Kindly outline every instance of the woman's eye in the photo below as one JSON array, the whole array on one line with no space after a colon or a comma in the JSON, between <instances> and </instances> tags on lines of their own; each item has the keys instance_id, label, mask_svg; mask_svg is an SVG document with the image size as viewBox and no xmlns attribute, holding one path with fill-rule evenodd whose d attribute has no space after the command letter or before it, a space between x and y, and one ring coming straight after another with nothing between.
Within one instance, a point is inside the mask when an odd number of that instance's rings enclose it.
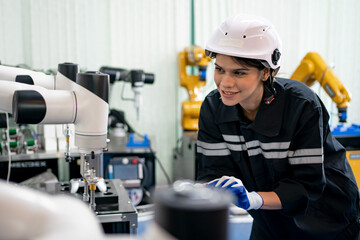
<instances>
[{"instance_id":1,"label":"woman's eye","mask_svg":"<svg viewBox=\"0 0 360 240\"><path fill-rule=\"evenodd\" d=\"M245 73L240 71L236 71L235 70L234 75L239 76L241 76L245 74Z\"/></svg>"},{"instance_id":2,"label":"woman's eye","mask_svg":"<svg viewBox=\"0 0 360 240\"><path fill-rule=\"evenodd\" d=\"M218 67L215 67L215 70L218 72L222 72L223 71L222 68Z\"/></svg>"}]
</instances>

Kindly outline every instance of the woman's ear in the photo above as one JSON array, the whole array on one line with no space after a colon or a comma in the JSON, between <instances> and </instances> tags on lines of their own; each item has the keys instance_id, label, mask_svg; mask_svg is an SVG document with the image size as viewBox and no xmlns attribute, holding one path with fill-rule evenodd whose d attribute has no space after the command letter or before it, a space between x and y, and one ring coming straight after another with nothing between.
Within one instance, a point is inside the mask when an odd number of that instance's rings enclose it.
<instances>
[{"instance_id":1,"label":"woman's ear","mask_svg":"<svg viewBox=\"0 0 360 240\"><path fill-rule=\"evenodd\" d=\"M269 68L265 68L264 67L263 71L262 75L263 73L262 80L265 81L269 78L270 74L270 69Z\"/></svg>"}]
</instances>

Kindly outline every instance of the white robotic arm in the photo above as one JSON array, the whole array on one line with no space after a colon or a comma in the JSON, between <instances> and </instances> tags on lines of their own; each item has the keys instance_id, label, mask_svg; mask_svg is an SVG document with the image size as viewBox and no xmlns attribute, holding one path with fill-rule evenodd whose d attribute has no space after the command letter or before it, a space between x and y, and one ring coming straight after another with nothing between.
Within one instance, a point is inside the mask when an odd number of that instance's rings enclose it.
<instances>
[{"instance_id":1,"label":"white robotic arm","mask_svg":"<svg viewBox=\"0 0 360 240\"><path fill-rule=\"evenodd\" d=\"M48 90L42 87L31 85L14 82L0 81L0 111L2 111L14 114L15 120L18 122L24 122L36 124L49 124L70 123L74 122L76 114L76 100L75 95L73 92L61 90ZM62 104L59 104L59 100L61 100ZM12 105L16 103L16 107Z\"/></svg>"},{"instance_id":2,"label":"white robotic arm","mask_svg":"<svg viewBox=\"0 0 360 240\"><path fill-rule=\"evenodd\" d=\"M12 113L12 98L16 90L22 90L14 96L21 98L23 105L28 106L25 112L23 108L19 109L22 117L27 114L31 107L35 107L38 112L37 117L43 119L40 121L26 122L17 122L22 123L56 124L75 123L75 144L81 153L89 154L93 152L97 154L102 152L102 149L106 147L107 128L108 120L109 76L99 72L93 72L79 73L79 69L77 64L69 63L63 63L58 65L58 72L56 76L20 68L0 65L0 80L10 81L10 83L3 83L0 92L0 98L4 100L0 104L0 110ZM41 103L38 100L36 106L33 105L34 101L32 97L38 99L44 98L45 102ZM41 117L41 109L46 112L46 116ZM20 92L24 90L34 90L34 92ZM57 92L60 90L68 90L67 94L65 91ZM56 88L57 91L48 91ZM64 112L69 113L63 116Z\"/></svg>"},{"instance_id":3,"label":"white robotic arm","mask_svg":"<svg viewBox=\"0 0 360 240\"><path fill-rule=\"evenodd\" d=\"M6 81L0 81L0 111L2 110L13 114L16 123L45 124L57 124L74 123L75 129L75 144L79 149L82 161L80 173L85 179L90 188L90 205L95 209L95 202L94 194L98 180L96 176L96 169L91 166L97 163L107 145L108 106L109 92L109 75L98 72L92 72L78 73L77 64L59 64L59 71L55 79L54 87L61 90L49 90L38 86L23 83L9 82L13 80L8 73ZM89 199L88 191L84 195L84 201ZM7 73L11 72L14 78L15 73L6 68ZM31 77L36 83L36 74ZM23 73L24 69L14 68ZM28 74L35 74L29 70Z\"/></svg>"},{"instance_id":4,"label":"white robotic arm","mask_svg":"<svg viewBox=\"0 0 360 240\"><path fill-rule=\"evenodd\" d=\"M34 85L41 86L48 89L54 89L55 87L54 82L55 84L55 77L54 75L50 75L43 73L21 68L2 65L0 65L0 80L5 80L9 81L20 82Z\"/></svg>"},{"instance_id":5,"label":"white robotic arm","mask_svg":"<svg viewBox=\"0 0 360 240\"><path fill-rule=\"evenodd\" d=\"M79 69L77 64L69 63L62 63L58 65L58 72L56 75L48 74L41 72L24 69L17 67L10 66L0 65L0 80L4 80L9 81L22 83L39 86L51 90L72 90L73 84L76 80L77 74L79 73Z\"/></svg>"}]
</instances>

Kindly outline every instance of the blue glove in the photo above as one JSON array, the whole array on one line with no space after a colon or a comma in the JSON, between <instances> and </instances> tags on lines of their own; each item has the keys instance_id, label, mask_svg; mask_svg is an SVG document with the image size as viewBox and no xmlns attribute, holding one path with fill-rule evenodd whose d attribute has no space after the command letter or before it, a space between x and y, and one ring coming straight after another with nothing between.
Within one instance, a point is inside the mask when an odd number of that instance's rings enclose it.
<instances>
[{"instance_id":1,"label":"blue glove","mask_svg":"<svg viewBox=\"0 0 360 240\"><path fill-rule=\"evenodd\" d=\"M234 194L236 198L234 204L239 207L244 209L247 210L255 209L256 210L261 208L263 204L264 203L262 198L258 193L254 192L255 191L249 193L243 185L241 180L238 179L234 177L224 176L221 178L219 178L212 181L207 184L207 186L212 187L220 188L229 191Z\"/></svg>"}]
</instances>

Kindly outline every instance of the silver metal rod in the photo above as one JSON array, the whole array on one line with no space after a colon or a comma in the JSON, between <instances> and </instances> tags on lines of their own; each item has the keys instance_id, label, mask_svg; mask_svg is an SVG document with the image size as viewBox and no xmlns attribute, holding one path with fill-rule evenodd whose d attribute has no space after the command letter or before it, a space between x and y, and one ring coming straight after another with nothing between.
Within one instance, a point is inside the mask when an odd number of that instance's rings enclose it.
<instances>
[{"instance_id":1,"label":"silver metal rod","mask_svg":"<svg viewBox=\"0 0 360 240\"><path fill-rule=\"evenodd\" d=\"M89 200L89 186L87 182L88 181L85 181L84 190L83 197L83 201L84 201L88 202Z\"/></svg>"},{"instance_id":2,"label":"silver metal rod","mask_svg":"<svg viewBox=\"0 0 360 240\"><path fill-rule=\"evenodd\" d=\"M90 190L90 201L89 205L90 209L94 210L94 211L96 210L95 195L95 190Z\"/></svg>"}]
</instances>

